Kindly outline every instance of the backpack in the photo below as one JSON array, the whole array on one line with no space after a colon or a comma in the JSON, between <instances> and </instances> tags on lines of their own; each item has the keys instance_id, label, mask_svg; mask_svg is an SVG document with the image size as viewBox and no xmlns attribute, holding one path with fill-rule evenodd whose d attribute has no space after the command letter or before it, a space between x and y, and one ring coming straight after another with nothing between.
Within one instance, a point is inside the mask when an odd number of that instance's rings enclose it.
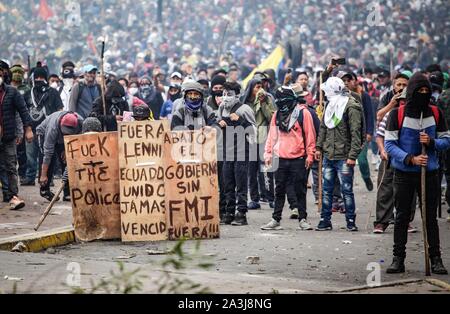
<instances>
[{"instance_id":1,"label":"backpack","mask_svg":"<svg viewBox=\"0 0 450 314\"><path fill-rule=\"evenodd\" d=\"M317 114L315 110L307 105L306 104L306 108L310 113L312 117L315 131L316 133L316 139L318 138L320 127L320 121ZM306 153L306 139L304 130L303 126L304 116L303 112L305 108L303 106L300 111L298 119L299 124L302 131L303 142L305 151Z\"/></svg>"},{"instance_id":2,"label":"backpack","mask_svg":"<svg viewBox=\"0 0 450 314\"><path fill-rule=\"evenodd\" d=\"M86 87L86 84L82 82L79 82L79 88L77 100L79 100L83 92ZM102 97L102 93L101 86L99 84L95 84L97 88L98 92L100 96L101 97ZM95 100L96 99L92 100L95 101Z\"/></svg>"},{"instance_id":3,"label":"backpack","mask_svg":"<svg viewBox=\"0 0 450 314\"><path fill-rule=\"evenodd\" d=\"M399 130L401 129L405 118L405 111L406 105L402 104L398 109L398 124ZM437 125L439 121L440 115L438 107L433 105L429 107L432 109L433 116L435 120L436 125Z\"/></svg>"}]
</instances>

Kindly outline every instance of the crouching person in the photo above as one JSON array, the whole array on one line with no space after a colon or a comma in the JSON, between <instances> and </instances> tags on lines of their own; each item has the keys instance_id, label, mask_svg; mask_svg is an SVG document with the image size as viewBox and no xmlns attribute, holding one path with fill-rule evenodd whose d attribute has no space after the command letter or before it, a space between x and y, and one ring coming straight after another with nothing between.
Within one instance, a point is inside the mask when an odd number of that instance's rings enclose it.
<instances>
[{"instance_id":1,"label":"crouching person","mask_svg":"<svg viewBox=\"0 0 450 314\"><path fill-rule=\"evenodd\" d=\"M247 203L248 181L248 165L250 154L250 145L255 142L256 128L256 121L254 112L249 106L240 102L239 97L241 90L241 86L237 83L228 82L224 84L223 98L218 111L218 119L222 132L224 159L222 173L222 177L224 188L226 213L221 215L222 220L224 224L238 226L247 225L248 223L246 214L248 210Z\"/></svg>"},{"instance_id":2,"label":"crouching person","mask_svg":"<svg viewBox=\"0 0 450 314\"><path fill-rule=\"evenodd\" d=\"M408 226L411 214L411 204L416 192L421 199L421 167L426 167L426 208L420 209L425 211L431 271L436 274L447 274L441 259L439 232L437 217L437 209L440 196L439 165L437 155L437 151L444 151L450 149L450 136L443 112L436 107L430 105L431 95L431 85L427 78L421 73L416 73L410 80L407 88L406 105L392 110L388 119L385 135L385 148L391 159L394 170L394 202L397 213L395 219L393 261L392 265L387 269L387 273L404 273L405 269L404 261L406 256L406 248L408 232ZM422 154L422 145L426 146L426 154Z\"/></svg>"},{"instance_id":3,"label":"crouching person","mask_svg":"<svg viewBox=\"0 0 450 314\"><path fill-rule=\"evenodd\" d=\"M40 195L44 198L50 201L53 199L54 195L50 190L50 184L52 181L54 172L54 168L57 157L60 161L61 165L65 165L64 136L80 134L82 130L83 119L75 113L66 111L62 111L51 114L38 127L36 133L38 137L40 150L39 158L40 168ZM70 201L70 196L69 187L66 183L64 190L64 201Z\"/></svg>"},{"instance_id":4,"label":"crouching person","mask_svg":"<svg viewBox=\"0 0 450 314\"><path fill-rule=\"evenodd\" d=\"M269 133L265 149L265 157L266 166L271 166L274 158L278 160L278 168L275 173L275 208L272 216L272 220L266 225L261 227L262 230L277 230L281 229L280 223L287 193L287 187L291 186L295 188L295 202L294 206L299 209L299 228L302 230L312 230L311 226L307 221L306 202L301 201L306 199L306 191L305 191L307 176L306 177L307 169L311 168L314 161L314 157L316 142L316 134L313 119L306 106L306 101L303 97L299 97L291 87L280 87L276 93L276 103L278 110L273 116L271 121ZM305 97L307 93L300 95Z\"/></svg>"}]
</instances>

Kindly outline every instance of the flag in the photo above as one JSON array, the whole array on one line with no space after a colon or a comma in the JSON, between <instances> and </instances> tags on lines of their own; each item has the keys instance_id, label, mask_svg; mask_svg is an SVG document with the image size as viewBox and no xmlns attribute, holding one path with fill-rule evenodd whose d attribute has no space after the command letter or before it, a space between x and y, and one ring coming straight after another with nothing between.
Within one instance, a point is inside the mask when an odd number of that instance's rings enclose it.
<instances>
[{"instance_id":1,"label":"flag","mask_svg":"<svg viewBox=\"0 0 450 314\"><path fill-rule=\"evenodd\" d=\"M47 0L40 0L39 12L38 14L42 19L46 21L52 17L54 16L54 14L52 10L49 6L47 2Z\"/></svg>"},{"instance_id":2,"label":"flag","mask_svg":"<svg viewBox=\"0 0 450 314\"><path fill-rule=\"evenodd\" d=\"M245 89L248 83L253 77L255 73L259 71L261 72L268 69L272 69L276 71L277 72L282 65L283 61L284 51L282 47L281 46L277 46L273 52L258 66L251 72L247 78L243 80L242 84Z\"/></svg>"}]
</instances>

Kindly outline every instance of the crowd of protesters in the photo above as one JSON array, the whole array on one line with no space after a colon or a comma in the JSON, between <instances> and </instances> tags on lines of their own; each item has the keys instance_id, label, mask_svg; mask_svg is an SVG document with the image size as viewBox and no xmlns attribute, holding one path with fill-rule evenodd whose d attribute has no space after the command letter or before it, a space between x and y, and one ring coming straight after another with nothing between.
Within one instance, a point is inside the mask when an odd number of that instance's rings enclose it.
<instances>
[{"instance_id":1,"label":"crowd of protesters","mask_svg":"<svg viewBox=\"0 0 450 314\"><path fill-rule=\"evenodd\" d=\"M261 230L280 230L286 197L290 207L289 218L299 220L299 230L314 230L309 222L307 205L308 177L313 174L312 189L316 203L321 205L321 219L315 231L332 231L332 213L344 213L349 233L358 231L353 184L356 164L368 191L375 190L370 171L378 171L376 215L373 233L383 233L394 220L394 260L388 272L404 272L406 233L416 231L412 224L420 187L420 169L427 166L427 228L433 273L443 274L447 272L442 264L436 215L443 176L450 186L449 130L450 112L448 78L446 21L439 6L449 6L444 2L397 2L385 1L380 6L385 25L367 29L362 19L365 1L273 1L270 10L261 1L164 1L164 24L149 28L147 22L153 19L148 12L157 10L153 2L81 1L82 23L61 36L57 28L64 28L64 8L45 0L46 14L44 23L42 2L23 11L4 13L9 8L2 4L0 16L21 40L11 40L11 33L0 32L8 58L0 62L0 177L4 201L10 203L11 210L20 210L26 205L19 195L19 186L39 186L41 196L50 201L54 198L51 188L55 175L65 173L64 136L80 134L87 130L116 131L120 121L169 119L172 129L197 130L215 128L221 133L219 163L220 223L237 226L248 226L247 211L260 209L264 201L273 209L272 218ZM284 67L255 72L246 85L240 83L280 42L285 46ZM105 81L100 75L94 51L98 47L93 34L109 35L106 54ZM31 48L38 62L30 66L26 60ZM62 200L71 201L67 182ZM323 192L320 200L318 185L322 178ZM450 207L450 192L447 188L446 200ZM373 155L372 166L368 158L369 149ZM421 145L425 145L427 154L422 154ZM126 21L125 25L117 25L117 20ZM299 28L297 20L306 21ZM346 27L335 28L336 22ZM318 176L322 164L323 177ZM36 29L27 29L40 22Z\"/></svg>"}]
</instances>

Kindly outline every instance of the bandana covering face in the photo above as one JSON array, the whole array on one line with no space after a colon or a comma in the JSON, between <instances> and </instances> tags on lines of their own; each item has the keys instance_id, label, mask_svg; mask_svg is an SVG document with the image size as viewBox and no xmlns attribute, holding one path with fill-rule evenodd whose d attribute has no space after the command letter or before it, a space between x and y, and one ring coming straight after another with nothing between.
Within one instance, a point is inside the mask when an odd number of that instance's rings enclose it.
<instances>
[{"instance_id":1,"label":"bandana covering face","mask_svg":"<svg viewBox=\"0 0 450 314\"><path fill-rule=\"evenodd\" d=\"M325 125L329 128L332 129L338 126L342 120L343 115L347 104L349 100L348 92L345 90L345 86L344 82L340 79L336 77L330 77L325 83L321 85L322 90L325 94L328 100L328 104L325 111L324 120Z\"/></svg>"}]
</instances>

